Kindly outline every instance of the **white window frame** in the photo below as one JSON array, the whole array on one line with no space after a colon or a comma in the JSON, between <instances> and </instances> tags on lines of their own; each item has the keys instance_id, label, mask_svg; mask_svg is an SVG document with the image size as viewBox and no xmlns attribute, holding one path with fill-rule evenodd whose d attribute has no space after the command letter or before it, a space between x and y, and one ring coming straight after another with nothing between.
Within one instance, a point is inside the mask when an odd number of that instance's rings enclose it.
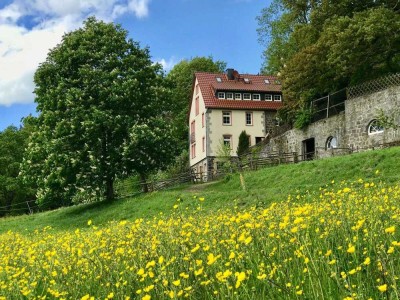
<instances>
[{"instance_id":1,"label":"white window frame","mask_svg":"<svg viewBox=\"0 0 400 300\"><path fill-rule=\"evenodd\" d=\"M276 94L274 95L273 96L273 101L280 102L282 101L282 96L280 94Z\"/></svg>"},{"instance_id":2,"label":"white window frame","mask_svg":"<svg viewBox=\"0 0 400 300\"><path fill-rule=\"evenodd\" d=\"M235 100L241 100L242 98L242 94L240 93L235 93L234 98L235 96Z\"/></svg>"},{"instance_id":3,"label":"white window frame","mask_svg":"<svg viewBox=\"0 0 400 300\"><path fill-rule=\"evenodd\" d=\"M381 125L380 125L378 120L376 119L374 119L370 121L367 128L368 135L372 135L379 134L384 132L384 127Z\"/></svg>"},{"instance_id":4,"label":"white window frame","mask_svg":"<svg viewBox=\"0 0 400 300\"><path fill-rule=\"evenodd\" d=\"M253 112L251 112L247 111L246 113L245 111L245 122L246 126L253 126ZM250 123L248 123L248 115L250 115Z\"/></svg>"},{"instance_id":5,"label":"white window frame","mask_svg":"<svg viewBox=\"0 0 400 300\"><path fill-rule=\"evenodd\" d=\"M225 99L225 92L218 92L217 95L218 99Z\"/></svg>"},{"instance_id":6,"label":"white window frame","mask_svg":"<svg viewBox=\"0 0 400 300\"><path fill-rule=\"evenodd\" d=\"M265 100L268 101L273 101L273 99L272 94L266 94L265 96ZM266 99L269 98L271 99Z\"/></svg>"},{"instance_id":7,"label":"white window frame","mask_svg":"<svg viewBox=\"0 0 400 300\"><path fill-rule=\"evenodd\" d=\"M223 111L222 114L222 125L227 126L231 126L232 124L232 115L231 111ZM225 118L228 118L229 122L225 122Z\"/></svg>"},{"instance_id":8,"label":"white window frame","mask_svg":"<svg viewBox=\"0 0 400 300\"><path fill-rule=\"evenodd\" d=\"M225 145L229 145L230 149L232 149L232 135L226 134L227 135L223 135L223 144Z\"/></svg>"},{"instance_id":9,"label":"white window frame","mask_svg":"<svg viewBox=\"0 0 400 300\"><path fill-rule=\"evenodd\" d=\"M226 95L226 99L231 100L235 99L234 98L234 93L230 92L227 92Z\"/></svg>"},{"instance_id":10,"label":"white window frame","mask_svg":"<svg viewBox=\"0 0 400 300\"><path fill-rule=\"evenodd\" d=\"M337 138L333 136L332 136L328 137L328 138L326 142L326 150L331 149L337 148L338 144L337 142Z\"/></svg>"},{"instance_id":11,"label":"white window frame","mask_svg":"<svg viewBox=\"0 0 400 300\"><path fill-rule=\"evenodd\" d=\"M249 93L243 93L243 100L251 100L251 94ZM247 98L244 97L247 96Z\"/></svg>"},{"instance_id":12,"label":"white window frame","mask_svg":"<svg viewBox=\"0 0 400 300\"><path fill-rule=\"evenodd\" d=\"M261 99L261 98L260 94L253 94L252 97L253 100L256 101L260 101Z\"/></svg>"}]
</instances>

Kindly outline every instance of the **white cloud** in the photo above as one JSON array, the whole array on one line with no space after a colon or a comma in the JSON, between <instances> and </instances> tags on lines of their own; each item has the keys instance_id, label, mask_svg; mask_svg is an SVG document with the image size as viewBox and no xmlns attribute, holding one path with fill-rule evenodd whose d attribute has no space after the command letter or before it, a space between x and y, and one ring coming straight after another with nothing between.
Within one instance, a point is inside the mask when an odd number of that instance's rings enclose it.
<instances>
[{"instance_id":1,"label":"white cloud","mask_svg":"<svg viewBox=\"0 0 400 300\"><path fill-rule=\"evenodd\" d=\"M158 60L156 60L156 62L161 64L164 70L164 71L169 72L178 62L175 57L172 57L167 60L163 58Z\"/></svg>"},{"instance_id":2,"label":"white cloud","mask_svg":"<svg viewBox=\"0 0 400 300\"><path fill-rule=\"evenodd\" d=\"M33 102L33 75L38 65L46 59L48 50L56 46L61 40L62 35L81 26L84 19L91 15L95 15L99 20L112 21L124 14L132 13L138 18L146 17L149 12L148 8L150 0L15 0L10 4L0 9L0 105L11 105L15 103L28 103ZM29 19L30 27L26 26L26 19Z\"/></svg>"},{"instance_id":3,"label":"white cloud","mask_svg":"<svg viewBox=\"0 0 400 300\"><path fill-rule=\"evenodd\" d=\"M134 12L136 16L140 18L148 15L148 7L150 0L130 0L128 6L130 11Z\"/></svg>"}]
</instances>

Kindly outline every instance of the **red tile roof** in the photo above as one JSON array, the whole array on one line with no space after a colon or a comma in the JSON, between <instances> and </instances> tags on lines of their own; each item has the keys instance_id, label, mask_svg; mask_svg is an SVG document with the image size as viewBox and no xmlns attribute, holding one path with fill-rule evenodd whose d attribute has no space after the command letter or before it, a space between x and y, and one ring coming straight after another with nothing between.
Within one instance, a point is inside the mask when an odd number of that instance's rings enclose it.
<instances>
[{"instance_id":1,"label":"red tile roof","mask_svg":"<svg viewBox=\"0 0 400 300\"><path fill-rule=\"evenodd\" d=\"M233 100L219 99L215 96L217 91L250 92L281 94L281 85L274 82L278 79L273 76L254 75L246 74L240 74L238 79L229 80L226 74L220 73L212 73L196 72L195 75L198 81L201 92L202 93L206 108L219 108L242 109L265 110L276 110L282 106L282 102L245 100ZM216 77L221 78L221 82L217 82ZM268 79L270 83L266 84L264 80ZM249 83L244 82L244 78L248 79Z\"/></svg>"}]
</instances>

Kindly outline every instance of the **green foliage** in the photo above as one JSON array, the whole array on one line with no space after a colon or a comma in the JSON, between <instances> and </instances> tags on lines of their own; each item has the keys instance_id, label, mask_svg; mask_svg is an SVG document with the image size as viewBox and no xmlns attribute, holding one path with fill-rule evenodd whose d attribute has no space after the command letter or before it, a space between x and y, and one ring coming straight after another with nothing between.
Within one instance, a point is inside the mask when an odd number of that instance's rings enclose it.
<instances>
[{"instance_id":1,"label":"green foliage","mask_svg":"<svg viewBox=\"0 0 400 300\"><path fill-rule=\"evenodd\" d=\"M399 146L387 149L373 151L295 164L277 166L244 173L248 192L244 192L240 185L239 174L232 174L233 179L228 182L221 181L210 184L184 185L171 190L138 195L123 201L93 203L64 208L28 216L13 217L0 219L0 232L6 232L12 230L20 232L33 231L49 226L58 231L81 229L87 228L87 222L90 218L97 225L104 225L112 221L144 219L150 219L161 214L168 216L174 212L173 206L178 198L182 200L183 207L195 208L198 202L193 200L193 195L207 199L201 204L207 212L213 213L219 209L237 205L252 207L256 206L261 207L268 206L273 201L286 201L288 194L306 194L313 190L319 193L319 188L324 187L333 180L338 183L344 180L355 181L362 177L366 182L372 182L377 180L391 184L399 182L400 178ZM135 178L131 185L138 183ZM381 170L377 176L376 169Z\"/></svg>"},{"instance_id":2,"label":"green foliage","mask_svg":"<svg viewBox=\"0 0 400 300\"><path fill-rule=\"evenodd\" d=\"M303 109L298 112L294 123L294 127L298 129L302 129L304 128L311 123L312 117L312 113L310 109L303 108Z\"/></svg>"},{"instance_id":3,"label":"green foliage","mask_svg":"<svg viewBox=\"0 0 400 300\"><path fill-rule=\"evenodd\" d=\"M161 66L151 62L148 48L141 49L138 43L128 39L127 31L115 24L99 21L94 18L89 18L82 28L64 35L61 43L49 52L46 61L39 66L34 77L37 108L40 113L24 159L22 171L25 181L36 184L38 188L38 203L43 207L55 207L72 204L73 199L97 200L102 199L112 200L114 196L114 181L132 172L126 165L123 156L124 147L134 126L139 126L154 117L162 117L168 112L165 108L166 90L163 82Z\"/></svg>"},{"instance_id":4,"label":"green foliage","mask_svg":"<svg viewBox=\"0 0 400 300\"><path fill-rule=\"evenodd\" d=\"M399 108L395 108L389 113L384 113L382 109L378 110L376 118L381 126L382 126L387 129L396 129L394 130L400 129L400 110Z\"/></svg>"},{"instance_id":5,"label":"green foliage","mask_svg":"<svg viewBox=\"0 0 400 300\"><path fill-rule=\"evenodd\" d=\"M10 126L0 133L0 216L8 214L18 214L30 211L25 201L34 200L34 190L28 185L24 184L18 176L20 171L20 165L22 161L24 152L30 135L30 126L26 125L20 129ZM31 202L31 206L35 205Z\"/></svg>"},{"instance_id":6,"label":"green foliage","mask_svg":"<svg viewBox=\"0 0 400 300\"><path fill-rule=\"evenodd\" d=\"M148 174L157 170L166 169L168 165L173 161L177 150L173 135L172 126L165 119L159 118L153 118L142 124L136 124L132 126L129 134L129 138L125 141L123 154L128 173L131 171L139 174L144 183Z\"/></svg>"},{"instance_id":7,"label":"green foliage","mask_svg":"<svg viewBox=\"0 0 400 300\"><path fill-rule=\"evenodd\" d=\"M177 134L178 141L177 148L182 151L188 148L188 137L187 139L188 127L187 117L192 94L193 78L194 72L213 72L217 73L224 72L227 63L220 61L214 61L212 57L195 57L189 60L183 60L174 66L166 77L170 85L172 92L172 101L168 104L173 113L173 125Z\"/></svg>"},{"instance_id":8,"label":"green foliage","mask_svg":"<svg viewBox=\"0 0 400 300\"><path fill-rule=\"evenodd\" d=\"M233 164L231 156L232 152L231 145L227 144L225 144L223 139L221 139L220 143L217 150L217 157L218 171L222 170L223 174L227 174L225 179L230 181L231 176L227 173L232 173L233 171Z\"/></svg>"},{"instance_id":9,"label":"green foliage","mask_svg":"<svg viewBox=\"0 0 400 300\"><path fill-rule=\"evenodd\" d=\"M246 151L248 151L250 145L249 140L249 138L245 130L244 130L240 133L238 141L237 155L239 156L243 155Z\"/></svg>"},{"instance_id":10,"label":"green foliage","mask_svg":"<svg viewBox=\"0 0 400 300\"><path fill-rule=\"evenodd\" d=\"M400 71L400 35L398 31L400 24L398 1L391 0L385 1L359 1L343 0L331 2L324 1L320 2L305 0L275 0L269 7L264 9L258 19L260 41L268 45L265 54L265 60L263 72L269 72L280 75L283 83L283 93L287 110L293 110L294 114L312 100L350 85L355 84L387 74Z\"/></svg>"}]
</instances>

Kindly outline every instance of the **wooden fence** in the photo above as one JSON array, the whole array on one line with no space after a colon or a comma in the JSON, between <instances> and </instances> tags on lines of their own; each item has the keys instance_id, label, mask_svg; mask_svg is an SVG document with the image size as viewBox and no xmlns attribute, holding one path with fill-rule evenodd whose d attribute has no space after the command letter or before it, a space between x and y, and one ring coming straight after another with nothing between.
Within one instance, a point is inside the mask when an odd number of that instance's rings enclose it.
<instances>
[{"instance_id":1,"label":"wooden fence","mask_svg":"<svg viewBox=\"0 0 400 300\"><path fill-rule=\"evenodd\" d=\"M300 154L296 152L282 153L270 153L263 157L257 156L253 154L247 154L239 158L235 157L231 157L229 168L217 170L210 172L204 172L200 173L189 170L172 178L156 180L150 180L144 183L137 183L136 186L131 185L131 190L135 190L137 192L123 195L121 193L120 197L128 197L142 192L147 187L147 191L157 191L171 189L176 187L181 184L190 183L194 184L208 182L217 180L227 175L241 171L245 171L256 170L264 168L276 166L282 164L293 164L305 161L326 157L321 154L323 153L329 152L331 156L337 156L344 155L371 150L381 149L396 146L400 146L400 141L395 141L397 142L385 143L366 148L355 147L351 148L336 148L326 149L317 147L315 152Z\"/></svg>"}]
</instances>

